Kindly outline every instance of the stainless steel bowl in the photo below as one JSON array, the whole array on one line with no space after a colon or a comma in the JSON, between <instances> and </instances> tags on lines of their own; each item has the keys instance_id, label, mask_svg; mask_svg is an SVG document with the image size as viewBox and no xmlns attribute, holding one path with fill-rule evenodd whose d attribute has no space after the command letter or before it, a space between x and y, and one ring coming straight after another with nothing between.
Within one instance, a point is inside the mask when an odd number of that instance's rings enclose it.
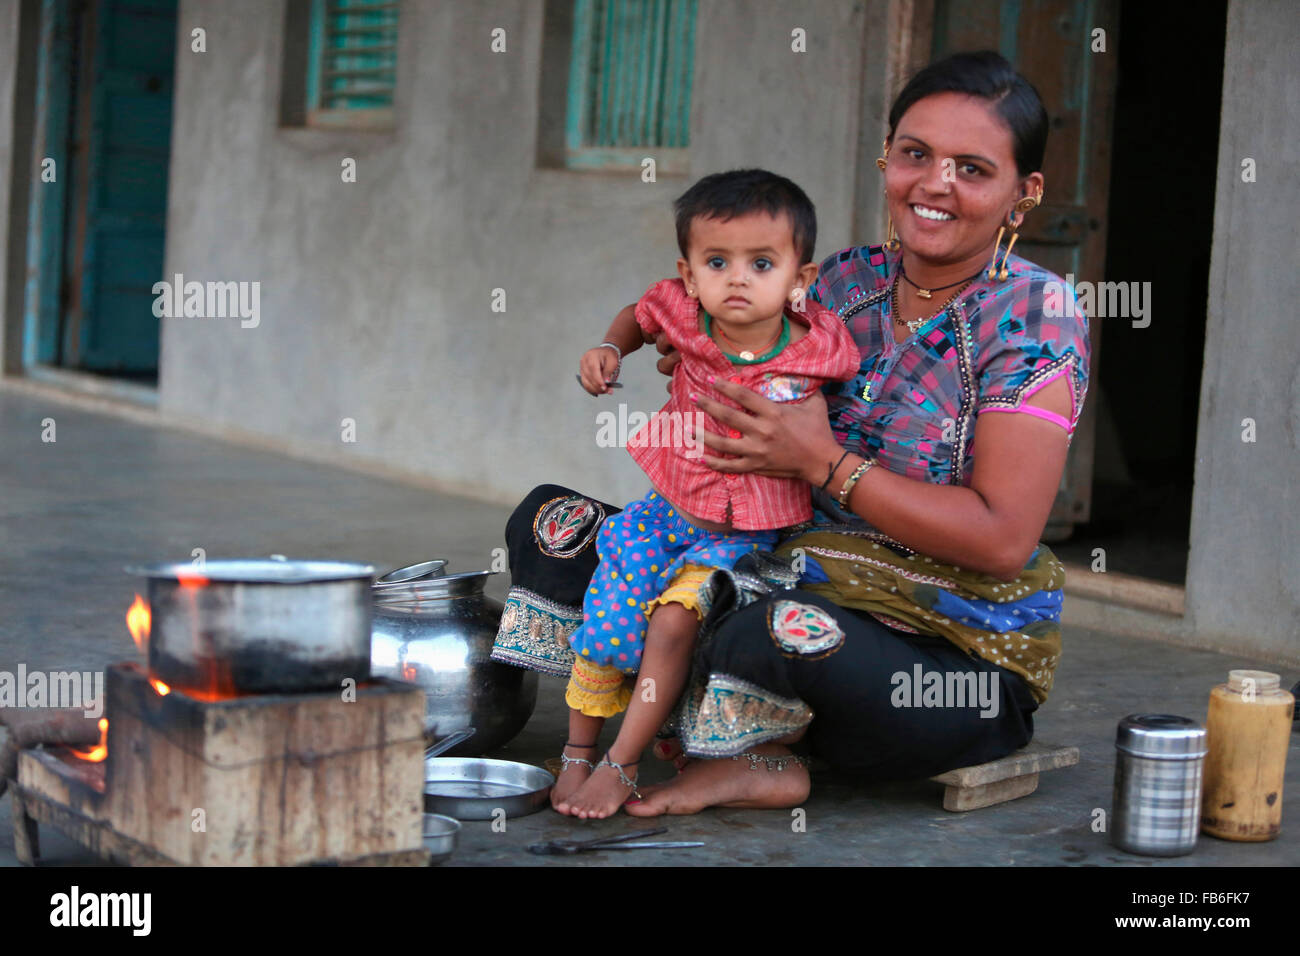
<instances>
[{"instance_id":1,"label":"stainless steel bowl","mask_svg":"<svg viewBox=\"0 0 1300 956\"><path fill-rule=\"evenodd\" d=\"M461 820L487 820L496 818L501 810L507 818L533 813L547 805L549 792L556 779L548 771L532 765L511 761L481 758L432 757L426 760L424 796L426 812L445 814Z\"/></svg>"},{"instance_id":2,"label":"stainless steel bowl","mask_svg":"<svg viewBox=\"0 0 1300 956\"><path fill-rule=\"evenodd\" d=\"M450 817L434 813L424 813L423 818L423 845L431 852L430 865L438 864L450 858L456 847L461 826L460 822Z\"/></svg>"}]
</instances>

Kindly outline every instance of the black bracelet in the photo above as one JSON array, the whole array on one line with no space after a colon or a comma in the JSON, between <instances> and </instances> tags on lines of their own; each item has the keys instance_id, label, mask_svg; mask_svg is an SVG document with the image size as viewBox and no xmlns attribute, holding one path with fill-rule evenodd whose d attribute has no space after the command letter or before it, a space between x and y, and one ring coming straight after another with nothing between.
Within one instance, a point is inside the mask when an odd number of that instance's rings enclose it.
<instances>
[{"instance_id":1,"label":"black bracelet","mask_svg":"<svg viewBox=\"0 0 1300 956\"><path fill-rule=\"evenodd\" d=\"M839 466L850 453L847 449L841 457L829 470L827 478L820 488L820 490L825 491L835 473Z\"/></svg>"}]
</instances>

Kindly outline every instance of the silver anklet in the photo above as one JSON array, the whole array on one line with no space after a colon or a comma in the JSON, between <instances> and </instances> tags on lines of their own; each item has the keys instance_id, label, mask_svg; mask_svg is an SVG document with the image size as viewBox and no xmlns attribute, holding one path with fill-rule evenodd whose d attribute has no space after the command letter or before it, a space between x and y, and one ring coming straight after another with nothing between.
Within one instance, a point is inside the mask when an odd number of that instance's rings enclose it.
<instances>
[{"instance_id":1,"label":"silver anklet","mask_svg":"<svg viewBox=\"0 0 1300 956\"><path fill-rule=\"evenodd\" d=\"M630 779L626 774L623 765L610 761L607 753L596 766L608 766L616 770L623 785L631 789L633 796L639 801L643 799L637 788L636 782Z\"/></svg>"},{"instance_id":2,"label":"silver anklet","mask_svg":"<svg viewBox=\"0 0 1300 956\"><path fill-rule=\"evenodd\" d=\"M758 769L759 762L763 762L768 770L784 771L791 761L800 766L805 766L809 763L806 758L794 754L778 757L761 755L751 752L746 752L730 757L733 761L738 760L742 757L748 758L750 764L749 770L754 771Z\"/></svg>"},{"instance_id":3,"label":"silver anklet","mask_svg":"<svg viewBox=\"0 0 1300 956\"><path fill-rule=\"evenodd\" d=\"M562 753L560 757L563 772L567 770L570 764L579 764L586 765L589 769L594 771L595 765L589 760L581 758L572 758Z\"/></svg>"}]
</instances>

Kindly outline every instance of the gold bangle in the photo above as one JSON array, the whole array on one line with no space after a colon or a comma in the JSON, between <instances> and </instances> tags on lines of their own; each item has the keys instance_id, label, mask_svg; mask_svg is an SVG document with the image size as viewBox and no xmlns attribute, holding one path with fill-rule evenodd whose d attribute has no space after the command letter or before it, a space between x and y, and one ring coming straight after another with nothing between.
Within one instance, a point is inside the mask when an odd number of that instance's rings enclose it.
<instances>
[{"instance_id":1,"label":"gold bangle","mask_svg":"<svg viewBox=\"0 0 1300 956\"><path fill-rule=\"evenodd\" d=\"M843 509L848 511L848 500L854 487L865 473L876 463L872 460L864 458L863 462L855 468L843 485L838 495L839 506Z\"/></svg>"}]
</instances>

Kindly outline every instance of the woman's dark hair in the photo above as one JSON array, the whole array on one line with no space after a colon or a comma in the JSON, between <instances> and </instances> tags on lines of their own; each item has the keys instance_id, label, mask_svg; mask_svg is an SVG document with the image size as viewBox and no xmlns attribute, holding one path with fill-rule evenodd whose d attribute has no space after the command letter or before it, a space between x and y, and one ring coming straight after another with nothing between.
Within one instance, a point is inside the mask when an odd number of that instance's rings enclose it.
<instances>
[{"instance_id":1,"label":"woman's dark hair","mask_svg":"<svg viewBox=\"0 0 1300 956\"><path fill-rule=\"evenodd\" d=\"M914 75L896 98L889 113L890 138L905 112L919 100L938 93L951 92L966 94L990 101L1012 133L1015 159L1019 175L1024 176L1041 169L1044 156L1049 122L1046 110L1035 88L998 53L991 51L955 53L930 64Z\"/></svg>"},{"instance_id":2,"label":"woman's dark hair","mask_svg":"<svg viewBox=\"0 0 1300 956\"><path fill-rule=\"evenodd\" d=\"M712 218L724 221L758 211L764 211L774 217L788 216L792 228L794 248L801 265L812 261L816 239L817 227L814 207L805 192L789 179L761 169L745 169L712 174L701 178L674 202L677 237L682 256L689 259L688 246L691 222L697 217Z\"/></svg>"}]
</instances>

